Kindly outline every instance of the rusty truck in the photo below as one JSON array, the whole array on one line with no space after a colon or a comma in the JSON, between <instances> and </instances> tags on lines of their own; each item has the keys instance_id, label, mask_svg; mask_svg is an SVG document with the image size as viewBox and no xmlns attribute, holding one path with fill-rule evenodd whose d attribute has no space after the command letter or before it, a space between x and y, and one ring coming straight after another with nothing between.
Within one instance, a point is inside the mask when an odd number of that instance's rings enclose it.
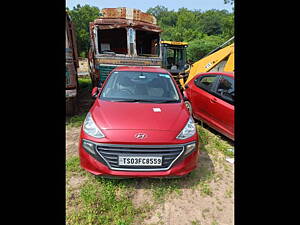
<instances>
[{"instance_id":1,"label":"rusty truck","mask_svg":"<svg viewBox=\"0 0 300 225\"><path fill-rule=\"evenodd\" d=\"M136 9L124 8L105 8L100 11L100 17L89 23L90 29L90 38L91 42L88 57L90 74L93 86L97 86L104 81L111 70L118 66L141 66L162 67L162 54L160 46L160 35L162 31L158 25L155 17Z\"/></svg>"},{"instance_id":2,"label":"rusty truck","mask_svg":"<svg viewBox=\"0 0 300 225\"><path fill-rule=\"evenodd\" d=\"M74 26L68 13L66 11L66 24L65 29L66 41L65 45L66 63L65 80L66 94L66 115L70 116L76 114L78 110L78 101L77 96L78 82L78 78L77 69L79 66L77 48L75 34L74 30Z\"/></svg>"}]
</instances>

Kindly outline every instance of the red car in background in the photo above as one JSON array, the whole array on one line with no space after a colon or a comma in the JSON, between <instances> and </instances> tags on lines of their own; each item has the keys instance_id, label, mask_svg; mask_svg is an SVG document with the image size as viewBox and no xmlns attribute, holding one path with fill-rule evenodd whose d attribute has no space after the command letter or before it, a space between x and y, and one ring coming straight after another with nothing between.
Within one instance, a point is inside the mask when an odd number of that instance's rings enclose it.
<instances>
[{"instance_id":1,"label":"red car in background","mask_svg":"<svg viewBox=\"0 0 300 225\"><path fill-rule=\"evenodd\" d=\"M197 75L186 84L184 94L187 99L186 104L193 116L195 118L204 122L208 125L222 134L233 140L234 140L234 73L226 72L209 72L205 73L201 73Z\"/></svg>"},{"instance_id":2,"label":"red car in background","mask_svg":"<svg viewBox=\"0 0 300 225\"><path fill-rule=\"evenodd\" d=\"M94 87L92 94L96 99L88 113L81 129L79 148L80 163L81 167L95 175L107 176L132 177L145 177L182 176L187 174L197 167L199 154L198 143L198 135L193 119L185 105L184 100L171 74L162 68L138 67L117 67L110 74L101 88Z\"/></svg>"}]
</instances>

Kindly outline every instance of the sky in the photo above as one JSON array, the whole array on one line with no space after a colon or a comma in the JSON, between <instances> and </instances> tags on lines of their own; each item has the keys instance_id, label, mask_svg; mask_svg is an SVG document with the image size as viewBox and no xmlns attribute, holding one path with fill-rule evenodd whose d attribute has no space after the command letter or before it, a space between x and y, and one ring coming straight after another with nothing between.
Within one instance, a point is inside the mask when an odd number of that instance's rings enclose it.
<instances>
[{"instance_id":1,"label":"sky","mask_svg":"<svg viewBox=\"0 0 300 225\"><path fill-rule=\"evenodd\" d=\"M150 8L155 6L160 5L164 6L168 8L168 10L173 10L177 11L180 8L184 7L190 10L196 9L199 10L204 11L212 9L222 10L225 9L232 13L232 5L228 4L224 4L224 0L66 0L66 6L71 9L78 4L82 6L88 4L86 5L95 6L99 8L99 9L104 8L110 8L123 7L134 8L139 9L145 12Z\"/></svg>"}]
</instances>

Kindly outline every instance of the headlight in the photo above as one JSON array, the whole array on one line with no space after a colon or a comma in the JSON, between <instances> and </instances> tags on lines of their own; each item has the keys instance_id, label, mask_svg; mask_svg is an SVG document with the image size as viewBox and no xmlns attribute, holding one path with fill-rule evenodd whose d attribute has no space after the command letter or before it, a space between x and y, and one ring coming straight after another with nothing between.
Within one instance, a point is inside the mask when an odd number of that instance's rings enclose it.
<instances>
[{"instance_id":1,"label":"headlight","mask_svg":"<svg viewBox=\"0 0 300 225\"><path fill-rule=\"evenodd\" d=\"M193 136L196 132L196 125L195 127L194 121L192 117L190 117L186 125L177 137L177 139L186 139Z\"/></svg>"},{"instance_id":2,"label":"headlight","mask_svg":"<svg viewBox=\"0 0 300 225\"><path fill-rule=\"evenodd\" d=\"M83 129L85 133L96 138L102 138L106 136L101 132L101 131L96 125L92 118L92 115L91 117L90 113L89 111L86 117L83 125Z\"/></svg>"}]
</instances>

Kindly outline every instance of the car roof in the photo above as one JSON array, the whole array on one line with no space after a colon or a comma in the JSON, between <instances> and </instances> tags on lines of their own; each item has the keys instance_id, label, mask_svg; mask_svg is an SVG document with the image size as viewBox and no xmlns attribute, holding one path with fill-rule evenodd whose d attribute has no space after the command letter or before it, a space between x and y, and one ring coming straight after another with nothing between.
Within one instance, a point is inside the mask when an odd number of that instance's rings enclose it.
<instances>
[{"instance_id":1,"label":"car roof","mask_svg":"<svg viewBox=\"0 0 300 225\"><path fill-rule=\"evenodd\" d=\"M150 72L165 73L169 73L168 71L162 68L156 67L152 67L136 66L119 66L114 69L114 71L135 71Z\"/></svg>"}]
</instances>

